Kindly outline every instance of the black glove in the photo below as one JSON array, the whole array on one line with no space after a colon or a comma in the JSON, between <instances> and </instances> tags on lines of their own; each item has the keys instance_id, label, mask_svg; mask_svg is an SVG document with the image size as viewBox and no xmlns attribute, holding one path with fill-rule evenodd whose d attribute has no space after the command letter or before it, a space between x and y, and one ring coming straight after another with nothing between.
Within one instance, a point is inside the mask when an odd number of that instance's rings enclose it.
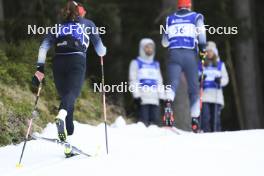
<instances>
[{"instance_id":1,"label":"black glove","mask_svg":"<svg viewBox=\"0 0 264 176\"><path fill-rule=\"evenodd\" d=\"M215 83L217 83L217 85L221 85L221 77L216 77L215 79Z\"/></svg>"},{"instance_id":2,"label":"black glove","mask_svg":"<svg viewBox=\"0 0 264 176\"><path fill-rule=\"evenodd\" d=\"M199 55L201 59L205 59L206 55L206 45L202 44L200 44L198 45L199 49Z\"/></svg>"},{"instance_id":3,"label":"black glove","mask_svg":"<svg viewBox=\"0 0 264 176\"><path fill-rule=\"evenodd\" d=\"M36 87L38 87L41 81L42 82L44 78L44 64L42 63L38 63L37 66L37 70L32 78L32 85Z\"/></svg>"},{"instance_id":4,"label":"black glove","mask_svg":"<svg viewBox=\"0 0 264 176\"><path fill-rule=\"evenodd\" d=\"M138 106L140 106L142 101L140 97L139 98L135 98L134 101L134 103Z\"/></svg>"},{"instance_id":5,"label":"black glove","mask_svg":"<svg viewBox=\"0 0 264 176\"><path fill-rule=\"evenodd\" d=\"M202 79L202 75L199 76L199 81L200 83L206 79L207 75L204 74Z\"/></svg>"}]
</instances>

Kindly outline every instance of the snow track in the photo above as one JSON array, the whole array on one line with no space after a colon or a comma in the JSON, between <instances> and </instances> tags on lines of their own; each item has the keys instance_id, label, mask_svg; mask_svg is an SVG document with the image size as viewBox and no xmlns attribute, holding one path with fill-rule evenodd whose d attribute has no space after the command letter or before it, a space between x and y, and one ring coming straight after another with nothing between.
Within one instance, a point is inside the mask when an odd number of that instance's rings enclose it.
<instances>
[{"instance_id":1,"label":"snow track","mask_svg":"<svg viewBox=\"0 0 264 176\"><path fill-rule=\"evenodd\" d=\"M94 176L166 176L224 176L228 175L233 176L263 176L264 150L264 130L255 130L235 132L228 132L209 134L195 134L176 130L182 134L178 135L171 130L159 128L155 126L147 128L142 123L126 125L121 117L113 125L109 126L109 155L106 156L104 136L104 124L97 126L86 125L75 122L75 133L71 143L85 152L96 156L90 158L80 155L65 160L62 147L58 145L40 140L33 140L28 142L22 162L23 168L15 168L22 148L22 143L18 145L12 145L0 148L0 176L7 176L85 176L89 175ZM55 124L48 124L41 136L52 138L56 138L56 129Z\"/></svg>"}]
</instances>

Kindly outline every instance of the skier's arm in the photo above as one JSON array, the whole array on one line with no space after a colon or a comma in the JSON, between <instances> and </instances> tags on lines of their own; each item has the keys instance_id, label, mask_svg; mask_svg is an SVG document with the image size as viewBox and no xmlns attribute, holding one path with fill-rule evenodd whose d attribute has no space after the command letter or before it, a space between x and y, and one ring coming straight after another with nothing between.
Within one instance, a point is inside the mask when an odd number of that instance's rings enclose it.
<instances>
[{"instance_id":1,"label":"skier's arm","mask_svg":"<svg viewBox=\"0 0 264 176\"><path fill-rule=\"evenodd\" d=\"M198 30L198 34L197 38L198 40L198 44L200 51L204 51L206 46L206 31L203 18L201 15L197 20L196 22L196 26Z\"/></svg>"},{"instance_id":2,"label":"skier's arm","mask_svg":"<svg viewBox=\"0 0 264 176\"><path fill-rule=\"evenodd\" d=\"M52 46L55 42L55 36L51 34L47 34L44 39L40 46L38 55L38 59L37 63L40 64L45 64L46 58L47 53L48 51Z\"/></svg>"},{"instance_id":3,"label":"skier's arm","mask_svg":"<svg viewBox=\"0 0 264 176\"><path fill-rule=\"evenodd\" d=\"M97 54L97 55L101 56L105 56L106 54L106 48L102 42L102 41L98 33L92 32L89 35L91 41L94 47ZM91 21L89 20L87 20L85 21L87 26L91 28L89 29L94 29L90 31L96 31L98 30L94 30L96 29L96 25Z\"/></svg>"},{"instance_id":4,"label":"skier's arm","mask_svg":"<svg viewBox=\"0 0 264 176\"><path fill-rule=\"evenodd\" d=\"M132 60L129 67L129 85L132 86L133 86L133 90L134 90L132 93L133 97L135 98L139 98L140 96L139 85L138 78L137 73L138 75L138 65L136 61L134 60Z\"/></svg>"},{"instance_id":5,"label":"skier's arm","mask_svg":"<svg viewBox=\"0 0 264 176\"><path fill-rule=\"evenodd\" d=\"M167 20L166 18L165 31L162 31L162 39L161 43L164 48L165 46L165 48L169 46L169 42L167 32Z\"/></svg>"},{"instance_id":6,"label":"skier's arm","mask_svg":"<svg viewBox=\"0 0 264 176\"><path fill-rule=\"evenodd\" d=\"M225 64L223 62L221 72L221 87L225 87L229 82L229 78Z\"/></svg>"},{"instance_id":7,"label":"skier's arm","mask_svg":"<svg viewBox=\"0 0 264 176\"><path fill-rule=\"evenodd\" d=\"M37 70L32 78L32 85L35 86L39 86L42 81L44 78L44 67L47 53L50 48L55 42L55 36L51 34L47 34L44 39L40 46L38 56L37 66Z\"/></svg>"},{"instance_id":8,"label":"skier's arm","mask_svg":"<svg viewBox=\"0 0 264 176\"><path fill-rule=\"evenodd\" d=\"M162 38L162 46L166 48L167 47L169 46L169 42L167 34L163 33Z\"/></svg>"}]
</instances>

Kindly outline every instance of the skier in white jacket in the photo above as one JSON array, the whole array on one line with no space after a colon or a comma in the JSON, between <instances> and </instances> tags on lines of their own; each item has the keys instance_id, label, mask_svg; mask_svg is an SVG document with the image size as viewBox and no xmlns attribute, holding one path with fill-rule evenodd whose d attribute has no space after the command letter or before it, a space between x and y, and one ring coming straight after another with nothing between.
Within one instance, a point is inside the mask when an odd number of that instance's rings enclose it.
<instances>
[{"instance_id":1,"label":"skier in white jacket","mask_svg":"<svg viewBox=\"0 0 264 176\"><path fill-rule=\"evenodd\" d=\"M221 111L224 106L224 99L222 87L227 86L229 79L225 64L220 60L217 47L214 42L211 41L207 43L206 52L207 50L207 56L204 62L203 66L201 62L199 65L199 69L200 81L202 85L203 89L202 102L203 102L202 109L201 123L201 127L204 132L221 131L221 118L220 120ZM202 76L202 71L204 75L201 82Z\"/></svg>"},{"instance_id":2,"label":"skier in white jacket","mask_svg":"<svg viewBox=\"0 0 264 176\"><path fill-rule=\"evenodd\" d=\"M129 84L133 89L132 94L135 101L138 106L138 119L142 122L147 126L153 123L158 125L160 121L160 115L159 100L164 98L164 92L163 81L160 69L160 65L159 62L154 60L155 52L155 44L153 40L148 38L145 38L140 41L139 52L139 56L135 59L131 61L129 71Z\"/></svg>"}]
</instances>

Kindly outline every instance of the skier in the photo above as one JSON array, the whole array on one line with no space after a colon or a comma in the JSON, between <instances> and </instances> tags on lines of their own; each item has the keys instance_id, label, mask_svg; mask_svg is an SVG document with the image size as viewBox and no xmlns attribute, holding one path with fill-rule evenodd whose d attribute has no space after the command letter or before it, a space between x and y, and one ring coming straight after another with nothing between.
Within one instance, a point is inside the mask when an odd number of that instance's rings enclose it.
<instances>
[{"instance_id":1,"label":"skier","mask_svg":"<svg viewBox=\"0 0 264 176\"><path fill-rule=\"evenodd\" d=\"M135 89L132 93L135 101L138 106L138 117L139 121L143 122L147 126L153 123L154 124L159 125L160 113L159 100L164 98L164 92L163 81L160 69L160 65L158 61L154 60L155 54L155 44L153 40L148 38L145 38L140 41L139 48L139 56L135 59L131 61L129 71L129 82L131 87L132 85Z\"/></svg>"},{"instance_id":2,"label":"skier","mask_svg":"<svg viewBox=\"0 0 264 176\"><path fill-rule=\"evenodd\" d=\"M61 141L66 141L68 135L72 135L74 131L73 116L75 102L80 93L83 82L85 78L86 66L86 52L91 40L96 52L100 56L104 56L106 53L106 48L103 44L98 34L96 33L89 32L89 29L96 28L95 24L90 20L80 17L78 5L75 1L69 1L64 8L62 14L63 20L59 32L53 35L51 33L46 36L41 44L39 51L37 65L37 70L32 79L33 86L38 86L44 78L44 68L47 51L55 44L55 55L53 59L53 72L55 85L61 100L58 114L55 119L58 132L58 136ZM66 157L71 151L69 150L65 151Z\"/></svg>"},{"instance_id":3,"label":"skier","mask_svg":"<svg viewBox=\"0 0 264 176\"><path fill-rule=\"evenodd\" d=\"M198 69L197 65L198 61L198 48L201 55L205 55L206 38L206 34L204 24L204 20L203 15L192 11L191 10L192 5L191 0L178 0L178 11L170 15L166 19L166 31L163 35L162 40L162 45L169 48L168 50L169 56L167 64L167 70L169 85L171 85L171 89L167 91L168 99L165 104L166 112L169 108L172 113L171 104L174 100L176 95L181 73L184 72L188 85L188 91L190 103L191 111L192 123L192 129L195 133L199 131L199 118L200 114L199 101L199 94ZM171 119L171 125L173 123Z\"/></svg>"},{"instance_id":4,"label":"skier","mask_svg":"<svg viewBox=\"0 0 264 176\"><path fill-rule=\"evenodd\" d=\"M217 47L214 42L211 41L207 43L206 52L207 50L207 56L205 60L204 65L200 61L199 68L200 81L204 89L202 99L203 104L202 106L201 125L201 129L205 132L217 131L221 131L221 121L220 117L221 111L224 106L224 98L222 88L228 84L229 80L228 74L224 63L220 60ZM201 82L202 77L201 75L203 71L204 76Z\"/></svg>"}]
</instances>

